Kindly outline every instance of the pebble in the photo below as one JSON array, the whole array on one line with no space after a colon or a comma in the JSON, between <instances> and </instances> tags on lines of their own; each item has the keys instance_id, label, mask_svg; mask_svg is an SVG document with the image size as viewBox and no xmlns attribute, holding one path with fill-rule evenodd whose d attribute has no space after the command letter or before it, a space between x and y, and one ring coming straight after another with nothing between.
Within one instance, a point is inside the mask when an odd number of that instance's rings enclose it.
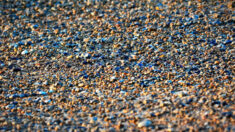
<instances>
[{"instance_id":1,"label":"pebble","mask_svg":"<svg viewBox=\"0 0 235 132\"><path fill-rule=\"evenodd\" d=\"M47 95L47 92L43 91L39 91L39 94L42 95Z\"/></svg>"},{"instance_id":2,"label":"pebble","mask_svg":"<svg viewBox=\"0 0 235 132\"><path fill-rule=\"evenodd\" d=\"M142 121L138 123L138 127L148 127L153 123L149 120L145 120L143 121Z\"/></svg>"},{"instance_id":3,"label":"pebble","mask_svg":"<svg viewBox=\"0 0 235 132\"><path fill-rule=\"evenodd\" d=\"M111 83L112 82L118 79L114 76L113 76L111 77L110 78Z\"/></svg>"},{"instance_id":4,"label":"pebble","mask_svg":"<svg viewBox=\"0 0 235 132\"><path fill-rule=\"evenodd\" d=\"M0 61L0 117L0 130L7 131L224 131L222 130L233 131L234 113L234 57L233 12L234 2L225 0L215 1L190 0L177 2L173 0L123 1L114 0L60 1L47 1L37 0L33 2L28 1L5 1L0 8Z\"/></svg>"},{"instance_id":5,"label":"pebble","mask_svg":"<svg viewBox=\"0 0 235 132\"><path fill-rule=\"evenodd\" d=\"M29 53L28 50L25 50L20 53L23 55L25 55Z\"/></svg>"}]
</instances>

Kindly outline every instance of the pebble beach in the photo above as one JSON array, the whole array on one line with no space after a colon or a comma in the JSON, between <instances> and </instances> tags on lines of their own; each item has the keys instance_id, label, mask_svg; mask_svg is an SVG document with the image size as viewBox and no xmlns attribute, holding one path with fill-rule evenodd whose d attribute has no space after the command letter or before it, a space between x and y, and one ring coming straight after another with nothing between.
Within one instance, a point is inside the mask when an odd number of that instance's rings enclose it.
<instances>
[{"instance_id":1,"label":"pebble beach","mask_svg":"<svg viewBox=\"0 0 235 132\"><path fill-rule=\"evenodd\" d=\"M234 38L235 2L231 0L105 0L57 0L2 0L0 4L0 131L31 131L39 132L43 131L96 132L139 132L148 131L152 132L183 131L202 131L235 132L235 67L234 63L235 57Z\"/></svg>"}]
</instances>

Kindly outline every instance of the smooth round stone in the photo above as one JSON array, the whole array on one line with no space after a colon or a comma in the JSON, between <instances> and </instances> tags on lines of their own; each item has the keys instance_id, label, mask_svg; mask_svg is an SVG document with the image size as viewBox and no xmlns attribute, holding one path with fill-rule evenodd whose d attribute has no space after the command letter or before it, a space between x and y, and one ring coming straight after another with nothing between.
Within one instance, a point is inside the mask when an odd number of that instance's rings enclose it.
<instances>
[{"instance_id":1,"label":"smooth round stone","mask_svg":"<svg viewBox=\"0 0 235 132\"><path fill-rule=\"evenodd\" d=\"M138 123L138 127L148 127L153 123L151 121L146 119L147 120L144 120Z\"/></svg>"},{"instance_id":2,"label":"smooth round stone","mask_svg":"<svg viewBox=\"0 0 235 132\"><path fill-rule=\"evenodd\" d=\"M29 51L27 50L25 50L20 53L23 55L25 55L29 53Z\"/></svg>"},{"instance_id":3,"label":"smooth round stone","mask_svg":"<svg viewBox=\"0 0 235 132\"><path fill-rule=\"evenodd\" d=\"M42 95L47 95L47 92L43 91L39 91L39 94Z\"/></svg>"}]
</instances>

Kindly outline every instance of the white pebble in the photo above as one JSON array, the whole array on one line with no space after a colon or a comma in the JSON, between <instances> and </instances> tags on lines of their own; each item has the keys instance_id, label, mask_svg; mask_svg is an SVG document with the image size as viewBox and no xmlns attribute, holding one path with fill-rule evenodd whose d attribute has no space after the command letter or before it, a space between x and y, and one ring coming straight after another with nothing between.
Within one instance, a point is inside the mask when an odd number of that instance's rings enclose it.
<instances>
[{"instance_id":1,"label":"white pebble","mask_svg":"<svg viewBox=\"0 0 235 132\"><path fill-rule=\"evenodd\" d=\"M28 51L28 50L25 50L20 53L23 55L30 53Z\"/></svg>"},{"instance_id":2,"label":"white pebble","mask_svg":"<svg viewBox=\"0 0 235 132\"><path fill-rule=\"evenodd\" d=\"M151 125L153 123L149 120L145 120L143 121L138 123L138 127L147 127Z\"/></svg>"}]
</instances>

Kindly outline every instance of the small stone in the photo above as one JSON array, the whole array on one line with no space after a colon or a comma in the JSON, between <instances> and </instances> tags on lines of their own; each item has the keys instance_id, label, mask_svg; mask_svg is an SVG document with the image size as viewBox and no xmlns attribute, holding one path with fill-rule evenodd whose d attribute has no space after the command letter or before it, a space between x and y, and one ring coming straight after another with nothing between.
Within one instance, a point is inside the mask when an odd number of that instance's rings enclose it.
<instances>
[{"instance_id":1,"label":"small stone","mask_svg":"<svg viewBox=\"0 0 235 132\"><path fill-rule=\"evenodd\" d=\"M51 84L49 88L51 91L55 91L56 89L55 85L53 84L52 85Z\"/></svg>"},{"instance_id":2,"label":"small stone","mask_svg":"<svg viewBox=\"0 0 235 132\"><path fill-rule=\"evenodd\" d=\"M20 53L23 55L25 55L29 53L28 50L25 50Z\"/></svg>"},{"instance_id":3,"label":"small stone","mask_svg":"<svg viewBox=\"0 0 235 132\"><path fill-rule=\"evenodd\" d=\"M84 53L83 52L82 57L86 58L90 58L92 56L88 53Z\"/></svg>"},{"instance_id":4,"label":"small stone","mask_svg":"<svg viewBox=\"0 0 235 132\"><path fill-rule=\"evenodd\" d=\"M88 42L90 41L90 38L84 38L83 41L87 43Z\"/></svg>"},{"instance_id":5,"label":"small stone","mask_svg":"<svg viewBox=\"0 0 235 132\"><path fill-rule=\"evenodd\" d=\"M45 81L41 84L46 85L50 84L47 82L49 81Z\"/></svg>"},{"instance_id":6,"label":"small stone","mask_svg":"<svg viewBox=\"0 0 235 132\"><path fill-rule=\"evenodd\" d=\"M178 91L173 94L180 96L178 97L181 97L188 95L187 94L187 92L185 91Z\"/></svg>"},{"instance_id":7,"label":"small stone","mask_svg":"<svg viewBox=\"0 0 235 132\"><path fill-rule=\"evenodd\" d=\"M48 94L44 91L39 91L39 94L42 95L46 95Z\"/></svg>"},{"instance_id":8,"label":"small stone","mask_svg":"<svg viewBox=\"0 0 235 132\"><path fill-rule=\"evenodd\" d=\"M68 60L74 57L72 56L74 55L71 55L67 57Z\"/></svg>"},{"instance_id":9,"label":"small stone","mask_svg":"<svg viewBox=\"0 0 235 132\"><path fill-rule=\"evenodd\" d=\"M113 76L111 77L110 78L111 83L112 82L118 79L114 76Z\"/></svg>"},{"instance_id":10,"label":"small stone","mask_svg":"<svg viewBox=\"0 0 235 132\"><path fill-rule=\"evenodd\" d=\"M92 117L90 120L91 125L92 124L97 122L98 118L96 117Z\"/></svg>"},{"instance_id":11,"label":"small stone","mask_svg":"<svg viewBox=\"0 0 235 132\"><path fill-rule=\"evenodd\" d=\"M132 60L137 60L137 56L135 55L131 55Z\"/></svg>"},{"instance_id":12,"label":"small stone","mask_svg":"<svg viewBox=\"0 0 235 132\"><path fill-rule=\"evenodd\" d=\"M220 62L219 61L215 61L214 64L218 65Z\"/></svg>"},{"instance_id":13,"label":"small stone","mask_svg":"<svg viewBox=\"0 0 235 132\"><path fill-rule=\"evenodd\" d=\"M78 86L80 87L84 87L85 86L84 83L79 83Z\"/></svg>"},{"instance_id":14,"label":"small stone","mask_svg":"<svg viewBox=\"0 0 235 132\"><path fill-rule=\"evenodd\" d=\"M144 120L138 123L138 127L148 127L153 123L149 120Z\"/></svg>"},{"instance_id":15,"label":"small stone","mask_svg":"<svg viewBox=\"0 0 235 132\"><path fill-rule=\"evenodd\" d=\"M58 34L59 30L60 29L55 29L54 32L56 34Z\"/></svg>"}]
</instances>

